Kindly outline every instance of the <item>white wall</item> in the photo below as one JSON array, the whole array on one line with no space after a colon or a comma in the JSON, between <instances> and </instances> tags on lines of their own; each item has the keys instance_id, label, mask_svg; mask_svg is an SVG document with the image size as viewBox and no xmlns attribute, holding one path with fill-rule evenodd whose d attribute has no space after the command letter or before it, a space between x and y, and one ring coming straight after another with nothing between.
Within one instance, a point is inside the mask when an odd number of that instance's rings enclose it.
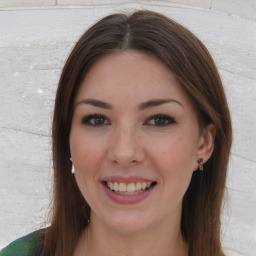
<instances>
[{"instance_id":1,"label":"white wall","mask_svg":"<svg viewBox=\"0 0 256 256\"><path fill-rule=\"evenodd\" d=\"M223 216L223 244L230 255L241 255L256 256L256 114L256 0L209 0L141 1L104 0L73 0L0 0L0 147L0 248L16 238L40 227L46 218L51 190L51 157L50 134L51 118L55 92L59 75L63 64L71 48L84 30L97 19L114 11L123 11L146 8L161 12L171 17L186 26L199 36L209 49L216 61L223 79L232 115L234 131L234 141L228 179L228 197Z\"/></svg>"}]
</instances>

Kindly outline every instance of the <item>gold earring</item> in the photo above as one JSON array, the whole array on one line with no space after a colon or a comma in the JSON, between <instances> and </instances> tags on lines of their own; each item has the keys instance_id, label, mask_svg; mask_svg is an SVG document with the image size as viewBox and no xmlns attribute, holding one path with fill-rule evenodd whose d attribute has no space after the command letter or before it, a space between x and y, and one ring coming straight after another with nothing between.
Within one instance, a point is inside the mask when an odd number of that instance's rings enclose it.
<instances>
[{"instance_id":1,"label":"gold earring","mask_svg":"<svg viewBox=\"0 0 256 256\"><path fill-rule=\"evenodd\" d=\"M201 171L203 171L204 167L203 169L203 158L198 158L197 162L198 164L198 169Z\"/></svg>"},{"instance_id":2,"label":"gold earring","mask_svg":"<svg viewBox=\"0 0 256 256\"><path fill-rule=\"evenodd\" d=\"M75 171L73 163L72 164L71 172L73 176L75 173ZM71 163L72 162L72 158L70 158Z\"/></svg>"}]
</instances>

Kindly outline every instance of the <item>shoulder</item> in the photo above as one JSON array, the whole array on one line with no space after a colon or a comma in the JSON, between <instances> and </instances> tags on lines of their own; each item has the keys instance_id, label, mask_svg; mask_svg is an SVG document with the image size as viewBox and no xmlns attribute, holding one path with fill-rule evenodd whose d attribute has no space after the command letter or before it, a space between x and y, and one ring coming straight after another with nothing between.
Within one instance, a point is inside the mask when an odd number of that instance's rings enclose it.
<instances>
[{"instance_id":1,"label":"shoulder","mask_svg":"<svg viewBox=\"0 0 256 256\"><path fill-rule=\"evenodd\" d=\"M14 241L0 251L0 256L37 256L41 255L43 247L44 240L46 229L41 229L34 232L20 238Z\"/></svg>"}]
</instances>

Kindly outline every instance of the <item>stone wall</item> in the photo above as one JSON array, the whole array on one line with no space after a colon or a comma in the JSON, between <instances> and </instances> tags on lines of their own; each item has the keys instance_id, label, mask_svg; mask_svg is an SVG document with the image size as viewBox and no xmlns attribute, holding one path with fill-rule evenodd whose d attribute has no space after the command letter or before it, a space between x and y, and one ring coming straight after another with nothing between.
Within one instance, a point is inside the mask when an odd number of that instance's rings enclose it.
<instances>
[{"instance_id":1,"label":"stone wall","mask_svg":"<svg viewBox=\"0 0 256 256\"><path fill-rule=\"evenodd\" d=\"M58 78L65 60L73 45L86 28L99 18L115 11L128 11L145 8L161 12L171 17L187 27L200 37L209 49L215 59L224 83L231 111L234 131L234 141L229 169L227 188L227 198L223 214L223 244L229 255L239 255L256 256L256 134L255 130L256 124L255 112L256 104L256 0L205 0L147 1L97 0L93 1L73 0L0 0L0 143L0 248L16 238L45 225L51 192L51 145L50 132L53 104Z\"/></svg>"}]
</instances>

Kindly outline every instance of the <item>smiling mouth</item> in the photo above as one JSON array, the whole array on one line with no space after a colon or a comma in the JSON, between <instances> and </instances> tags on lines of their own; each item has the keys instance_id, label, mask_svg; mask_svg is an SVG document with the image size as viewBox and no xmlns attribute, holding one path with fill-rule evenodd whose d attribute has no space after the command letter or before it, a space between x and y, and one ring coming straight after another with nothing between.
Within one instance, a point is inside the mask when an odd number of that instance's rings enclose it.
<instances>
[{"instance_id":1,"label":"smiling mouth","mask_svg":"<svg viewBox=\"0 0 256 256\"><path fill-rule=\"evenodd\" d=\"M104 187L105 185L108 189L117 194L124 195L133 195L138 194L150 189L151 188L157 184L156 182L150 182L146 181L142 182L134 182L126 184L126 183L119 182L103 181Z\"/></svg>"}]
</instances>

